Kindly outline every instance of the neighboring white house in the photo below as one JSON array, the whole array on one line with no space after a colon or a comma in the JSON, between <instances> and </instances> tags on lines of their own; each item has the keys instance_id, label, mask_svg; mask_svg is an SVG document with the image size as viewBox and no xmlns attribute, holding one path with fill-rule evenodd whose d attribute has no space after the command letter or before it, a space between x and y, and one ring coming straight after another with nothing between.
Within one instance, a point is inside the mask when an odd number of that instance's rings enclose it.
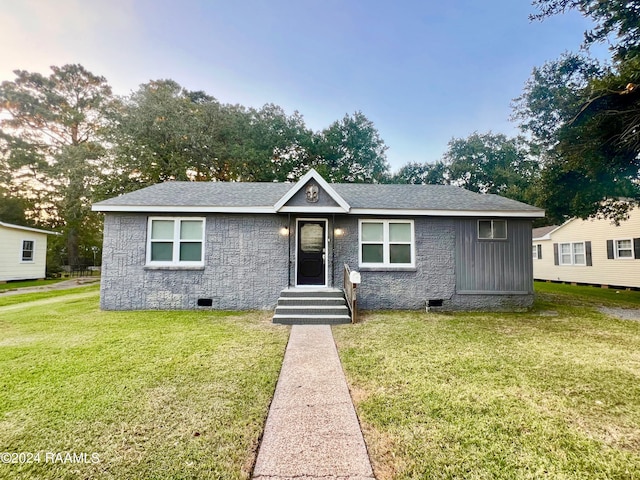
<instances>
[{"instance_id":1,"label":"neighboring white house","mask_svg":"<svg viewBox=\"0 0 640 480\"><path fill-rule=\"evenodd\" d=\"M636 208L632 211L628 220L622 222L617 226L607 219L593 219L585 220L574 218L559 226L533 229L533 271L535 279L590 284L640 288L640 209Z\"/></svg>"},{"instance_id":2,"label":"neighboring white house","mask_svg":"<svg viewBox=\"0 0 640 480\"><path fill-rule=\"evenodd\" d=\"M45 277L46 267L47 235L56 233L43 230L0 222L0 282L15 280L40 279Z\"/></svg>"}]
</instances>

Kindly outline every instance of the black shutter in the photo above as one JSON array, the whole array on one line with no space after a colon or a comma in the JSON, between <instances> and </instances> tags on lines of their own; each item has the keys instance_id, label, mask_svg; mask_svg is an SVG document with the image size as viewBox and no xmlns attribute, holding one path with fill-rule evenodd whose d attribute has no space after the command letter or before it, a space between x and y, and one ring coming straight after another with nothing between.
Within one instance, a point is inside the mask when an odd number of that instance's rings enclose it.
<instances>
[{"instance_id":1,"label":"black shutter","mask_svg":"<svg viewBox=\"0 0 640 480\"><path fill-rule=\"evenodd\" d=\"M559 261L558 244L556 243L553 244L554 256L554 265L559 265Z\"/></svg>"},{"instance_id":2,"label":"black shutter","mask_svg":"<svg viewBox=\"0 0 640 480\"><path fill-rule=\"evenodd\" d=\"M537 257L538 259L542 259L542 248L541 244L538 244L537 247Z\"/></svg>"},{"instance_id":3,"label":"black shutter","mask_svg":"<svg viewBox=\"0 0 640 480\"><path fill-rule=\"evenodd\" d=\"M614 255L613 240L607 240L607 258L610 259L614 259Z\"/></svg>"},{"instance_id":4,"label":"black shutter","mask_svg":"<svg viewBox=\"0 0 640 480\"><path fill-rule=\"evenodd\" d=\"M633 239L634 253L634 258L636 259L640 259L640 238L635 238Z\"/></svg>"},{"instance_id":5,"label":"black shutter","mask_svg":"<svg viewBox=\"0 0 640 480\"><path fill-rule=\"evenodd\" d=\"M586 266L592 266L592 249L591 242L586 240L585 244L586 262Z\"/></svg>"}]
</instances>

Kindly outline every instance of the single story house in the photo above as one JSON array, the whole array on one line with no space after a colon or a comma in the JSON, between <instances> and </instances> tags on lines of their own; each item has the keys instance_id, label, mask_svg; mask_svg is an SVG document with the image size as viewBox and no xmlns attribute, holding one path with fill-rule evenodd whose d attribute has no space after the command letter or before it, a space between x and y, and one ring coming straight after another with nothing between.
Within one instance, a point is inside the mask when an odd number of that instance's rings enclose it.
<instances>
[{"instance_id":1,"label":"single story house","mask_svg":"<svg viewBox=\"0 0 640 480\"><path fill-rule=\"evenodd\" d=\"M296 183L166 182L97 203L92 208L105 214L101 292L101 308L111 310L150 309L273 309L283 289L292 288L314 290L343 286L344 264L361 273L357 304L363 309L423 309L429 304L450 310L517 309L529 307L534 299L531 248L532 219L545 216L541 209L495 195L483 195L446 185L329 184L313 169Z\"/></svg>"},{"instance_id":2,"label":"single story house","mask_svg":"<svg viewBox=\"0 0 640 480\"><path fill-rule=\"evenodd\" d=\"M44 279L46 274L47 235L58 235L56 233L38 229L0 222L0 282L19 280Z\"/></svg>"},{"instance_id":3,"label":"single story house","mask_svg":"<svg viewBox=\"0 0 640 480\"><path fill-rule=\"evenodd\" d=\"M533 230L532 251L534 279L543 280L611 286L640 288L640 208L635 208L630 213L629 218L617 225L606 219L590 219L584 220L577 218L570 219L561 226L543 227Z\"/></svg>"}]
</instances>

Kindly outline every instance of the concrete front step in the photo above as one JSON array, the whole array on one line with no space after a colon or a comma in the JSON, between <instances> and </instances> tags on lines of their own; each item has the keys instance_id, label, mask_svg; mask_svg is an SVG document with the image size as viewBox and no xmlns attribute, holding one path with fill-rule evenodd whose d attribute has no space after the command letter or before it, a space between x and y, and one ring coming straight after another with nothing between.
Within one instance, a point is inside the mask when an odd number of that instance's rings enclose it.
<instances>
[{"instance_id":1,"label":"concrete front step","mask_svg":"<svg viewBox=\"0 0 640 480\"><path fill-rule=\"evenodd\" d=\"M334 297L280 297L278 300L278 306L291 305L319 305L338 306L346 304L345 300L343 296L338 296Z\"/></svg>"},{"instance_id":2,"label":"concrete front step","mask_svg":"<svg viewBox=\"0 0 640 480\"><path fill-rule=\"evenodd\" d=\"M273 318L273 323L289 325L305 325L328 324L347 324L351 323L351 319L349 315L286 315L276 314Z\"/></svg>"},{"instance_id":3,"label":"concrete front step","mask_svg":"<svg viewBox=\"0 0 640 480\"><path fill-rule=\"evenodd\" d=\"M278 305L275 311L275 315L347 315L350 314L346 305L331 305L317 304L315 305Z\"/></svg>"},{"instance_id":4,"label":"concrete front step","mask_svg":"<svg viewBox=\"0 0 640 480\"><path fill-rule=\"evenodd\" d=\"M352 323L342 289L333 288L315 288L289 288L282 291L273 318L273 323L290 324L331 324Z\"/></svg>"},{"instance_id":5,"label":"concrete front step","mask_svg":"<svg viewBox=\"0 0 640 480\"><path fill-rule=\"evenodd\" d=\"M327 288L289 288L281 291L280 297L315 297L313 298L322 297L343 298L344 294L341 289Z\"/></svg>"}]
</instances>

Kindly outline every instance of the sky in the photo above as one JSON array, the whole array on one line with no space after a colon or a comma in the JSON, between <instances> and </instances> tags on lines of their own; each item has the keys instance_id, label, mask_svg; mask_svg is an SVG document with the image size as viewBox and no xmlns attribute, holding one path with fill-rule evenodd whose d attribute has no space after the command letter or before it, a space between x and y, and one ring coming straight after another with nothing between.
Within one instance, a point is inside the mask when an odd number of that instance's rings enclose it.
<instances>
[{"instance_id":1,"label":"sky","mask_svg":"<svg viewBox=\"0 0 640 480\"><path fill-rule=\"evenodd\" d=\"M49 66L79 63L93 73L105 77L118 95L128 95L150 80L173 79L189 90L202 90L223 102L258 108L269 102L280 106L289 114L300 111L308 127L317 131L346 116L360 110L374 123L386 145L389 163L394 171L408 162L435 162L441 158L451 138L465 138L477 131L518 135L517 124L510 121L512 100L520 95L532 69L558 57L565 51L577 51L589 22L574 12L533 23L527 17L536 11L529 0L121 0L0 0L0 81L15 80L14 69L50 74Z\"/></svg>"}]
</instances>

